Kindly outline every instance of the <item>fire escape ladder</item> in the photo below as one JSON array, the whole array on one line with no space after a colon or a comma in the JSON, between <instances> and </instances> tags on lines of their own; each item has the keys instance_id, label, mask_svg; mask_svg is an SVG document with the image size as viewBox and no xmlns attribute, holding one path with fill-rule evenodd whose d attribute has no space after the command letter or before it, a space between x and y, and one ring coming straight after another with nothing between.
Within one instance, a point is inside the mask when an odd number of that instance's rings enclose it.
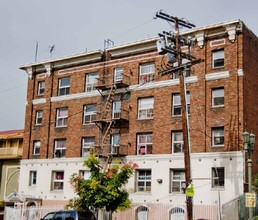
<instances>
[{"instance_id":1,"label":"fire escape ladder","mask_svg":"<svg viewBox=\"0 0 258 220\"><path fill-rule=\"evenodd\" d=\"M104 120L108 118L108 114L111 113L112 109L112 104L115 92L115 87L111 87L111 89L109 91L108 95L104 104L104 106L102 110L101 117L102 120Z\"/></svg>"}]
</instances>

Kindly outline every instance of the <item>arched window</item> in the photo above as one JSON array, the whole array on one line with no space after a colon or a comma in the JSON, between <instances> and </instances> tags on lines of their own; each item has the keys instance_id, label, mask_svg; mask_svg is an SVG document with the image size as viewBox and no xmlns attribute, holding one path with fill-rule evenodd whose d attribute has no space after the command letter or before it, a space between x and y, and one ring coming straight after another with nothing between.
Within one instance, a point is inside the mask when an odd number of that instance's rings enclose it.
<instances>
[{"instance_id":1,"label":"arched window","mask_svg":"<svg viewBox=\"0 0 258 220\"><path fill-rule=\"evenodd\" d=\"M185 218L185 212L183 208L177 207L175 207L171 209L170 212L170 220L184 220Z\"/></svg>"},{"instance_id":2,"label":"arched window","mask_svg":"<svg viewBox=\"0 0 258 220\"><path fill-rule=\"evenodd\" d=\"M147 207L145 206L139 206L136 210L136 220L148 220L148 213L149 211Z\"/></svg>"}]
</instances>

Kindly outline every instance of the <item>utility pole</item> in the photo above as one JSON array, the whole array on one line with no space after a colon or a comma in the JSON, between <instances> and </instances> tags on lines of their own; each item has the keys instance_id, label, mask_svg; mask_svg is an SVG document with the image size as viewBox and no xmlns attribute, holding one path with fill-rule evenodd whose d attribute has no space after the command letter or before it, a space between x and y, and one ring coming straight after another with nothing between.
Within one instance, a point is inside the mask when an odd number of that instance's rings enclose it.
<instances>
[{"instance_id":1,"label":"utility pole","mask_svg":"<svg viewBox=\"0 0 258 220\"><path fill-rule=\"evenodd\" d=\"M185 69L188 68L194 64L201 62L201 59L197 59L189 54L181 52L181 46L186 45L190 48L191 42L187 39L181 38L179 31L179 26L190 28L196 27L195 25L185 21L169 15L160 11L156 13L156 17L166 20L175 24L175 34L171 34L163 31L163 34L159 34L161 40L157 42L158 50L159 54L164 54L168 53L174 56L174 60L171 59L171 66L166 69L159 72L160 75L170 74L177 71L179 79L180 85L181 112L182 122L183 139L184 145L184 156L185 172L186 188L190 186L191 182L191 171L190 148L190 141L189 130L188 115L186 99L185 76ZM188 220L193 220L193 207L192 197L186 195L186 203ZM186 58L189 62L182 65L182 58ZM177 61L177 66L173 65Z\"/></svg>"}]
</instances>

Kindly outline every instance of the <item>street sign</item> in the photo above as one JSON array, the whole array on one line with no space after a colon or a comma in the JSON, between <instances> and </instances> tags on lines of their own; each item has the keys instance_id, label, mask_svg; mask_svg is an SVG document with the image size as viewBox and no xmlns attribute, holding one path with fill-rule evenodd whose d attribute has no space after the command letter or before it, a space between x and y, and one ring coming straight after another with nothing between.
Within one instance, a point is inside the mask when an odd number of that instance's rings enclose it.
<instances>
[{"instance_id":1,"label":"street sign","mask_svg":"<svg viewBox=\"0 0 258 220\"><path fill-rule=\"evenodd\" d=\"M256 194L254 193L245 193L245 199L246 207L256 207Z\"/></svg>"}]
</instances>

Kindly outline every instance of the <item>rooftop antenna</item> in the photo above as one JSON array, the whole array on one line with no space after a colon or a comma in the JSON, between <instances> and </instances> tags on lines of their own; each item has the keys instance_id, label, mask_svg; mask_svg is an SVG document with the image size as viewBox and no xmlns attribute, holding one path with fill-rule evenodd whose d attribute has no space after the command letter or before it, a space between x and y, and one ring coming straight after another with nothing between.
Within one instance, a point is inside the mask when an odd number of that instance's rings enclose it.
<instances>
[{"instance_id":1,"label":"rooftop antenna","mask_svg":"<svg viewBox=\"0 0 258 220\"><path fill-rule=\"evenodd\" d=\"M35 57L35 63L37 61L37 57L38 49L38 40L36 43Z\"/></svg>"},{"instance_id":2,"label":"rooftop antenna","mask_svg":"<svg viewBox=\"0 0 258 220\"><path fill-rule=\"evenodd\" d=\"M54 49L55 49L55 45L51 45L53 46L49 46L50 50L50 58L52 58L52 54Z\"/></svg>"},{"instance_id":3,"label":"rooftop antenna","mask_svg":"<svg viewBox=\"0 0 258 220\"><path fill-rule=\"evenodd\" d=\"M104 49L110 48L110 47L114 46L114 41L113 41L109 39L105 40L104 41Z\"/></svg>"}]
</instances>

